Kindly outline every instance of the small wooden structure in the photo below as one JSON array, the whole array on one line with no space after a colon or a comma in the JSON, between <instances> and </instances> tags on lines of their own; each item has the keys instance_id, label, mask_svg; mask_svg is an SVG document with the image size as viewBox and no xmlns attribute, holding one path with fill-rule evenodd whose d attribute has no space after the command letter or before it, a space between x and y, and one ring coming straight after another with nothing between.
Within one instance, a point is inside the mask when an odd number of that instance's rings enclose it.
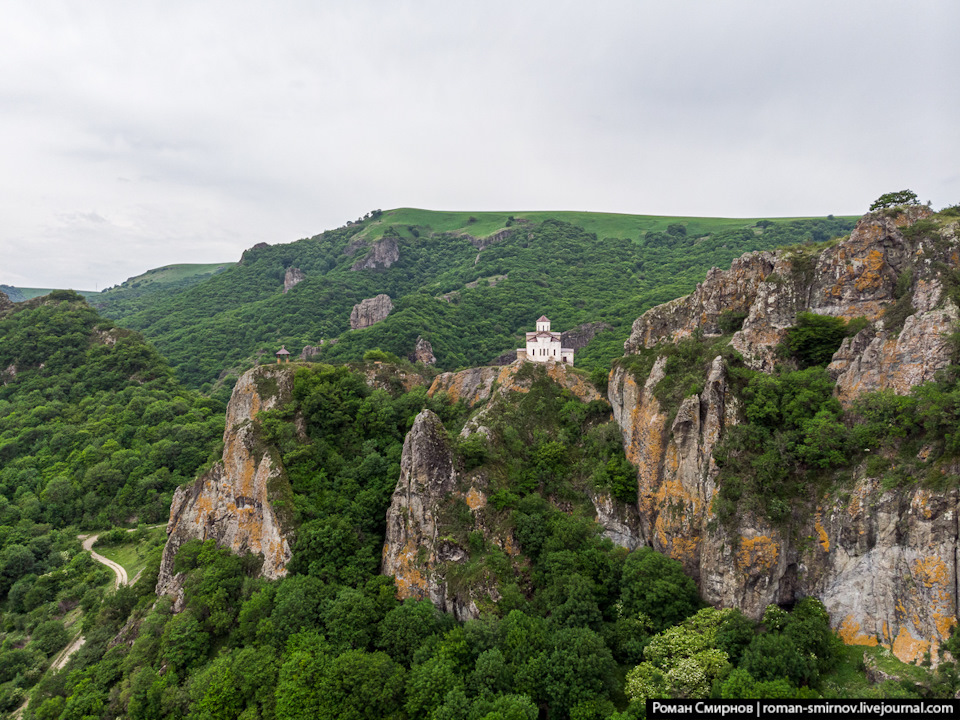
<instances>
[{"instance_id":1,"label":"small wooden structure","mask_svg":"<svg viewBox=\"0 0 960 720\"><path fill-rule=\"evenodd\" d=\"M289 362L290 352L286 350L285 345L283 345L280 350L276 352L277 359L277 363L285 362Z\"/></svg>"}]
</instances>

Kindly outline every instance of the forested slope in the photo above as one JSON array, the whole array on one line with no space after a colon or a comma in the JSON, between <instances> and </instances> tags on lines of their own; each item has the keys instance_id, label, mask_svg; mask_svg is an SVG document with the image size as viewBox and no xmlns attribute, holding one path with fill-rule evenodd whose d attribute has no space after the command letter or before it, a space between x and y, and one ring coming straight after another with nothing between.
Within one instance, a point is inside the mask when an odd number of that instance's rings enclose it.
<instances>
[{"instance_id":1,"label":"forested slope","mask_svg":"<svg viewBox=\"0 0 960 720\"><path fill-rule=\"evenodd\" d=\"M259 245L246 251L240 263L193 287L165 297L161 292L150 294L150 306L117 298L105 301L101 311L150 337L187 384L209 390L221 375L228 381L263 352L269 356L283 344L293 351L322 344L317 360L356 361L374 346L402 357L410 354L419 334L431 342L441 369L487 364L498 355L517 347L522 333L544 312L563 330L590 321L605 321L614 327L581 353L579 363L586 367L605 366L618 354L633 318L649 307L692 290L709 267L727 264L744 251L841 235L853 226L849 219L771 221L643 217L561 213L559 219L546 214L446 213L400 210L374 213L347 226L289 244ZM385 320L365 330L349 331L352 306L383 292L391 297L395 308Z\"/></svg>"},{"instance_id":2,"label":"forested slope","mask_svg":"<svg viewBox=\"0 0 960 720\"><path fill-rule=\"evenodd\" d=\"M112 585L110 573L96 568L76 538L78 530L108 527L116 523L165 523L173 490L216 454L223 433L223 406L179 385L163 359L138 334L117 327L97 314L79 295L68 291L57 292L16 305L0 303L0 593L2 616L0 651L0 708L10 711L69 637L65 623L75 628L79 608L87 612L90 631L100 604ZM122 594L108 601L105 613L124 618L131 606L123 605L130 596Z\"/></svg>"},{"instance_id":3,"label":"forested slope","mask_svg":"<svg viewBox=\"0 0 960 720\"><path fill-rule=\"evenodd\" d=\"M439 390L372 389L365 376L344 368L316 364L296 369L290 404L256 415L256 431L288 472L299 527L288 576L270 581L259 577L257 556L236 557L212 542L189 541L180 547L174 568L182 574L182 612L172 613L172 598L157 599L144 585L128 593L125 610L133 612L130 621L110 603L96 617L101 633L63 673L45 678L34 692L28 713L38 718L112 717L149 718L525 718L638 718L645 697L665 695L810 697L855 692L834 684L835 668L843 668L859 693L905 693L899 683L869 690L832 635L821 606L811 599L789 614L774 608L759 626L733 610L704 609L692 581L683 575L680 564L646 548L630 551L614 546L592 518L590 492L610 490L627 499L636 489L603 400L584 402L540 368L527 368L493 397L470 408ZM411 436L423 422L432 423L459 479L454 492L438 500L437 540L449 549L445 579L454 592L484 591L481 616L460 623L425 599L398 599L393 577L378 574L391 497L415 450ZM472 417L490 428L460 439L460 428ZM488 504L472 504L468 487L481 488Z\"/></svg>"}]
</instances>

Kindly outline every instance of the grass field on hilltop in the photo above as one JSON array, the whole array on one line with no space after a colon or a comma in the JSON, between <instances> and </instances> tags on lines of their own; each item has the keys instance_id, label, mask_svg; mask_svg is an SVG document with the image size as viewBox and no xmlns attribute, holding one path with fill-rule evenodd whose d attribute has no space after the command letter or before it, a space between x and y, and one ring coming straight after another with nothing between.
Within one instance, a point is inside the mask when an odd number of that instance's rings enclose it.
<instances>
[{"instance_id":1,"label":"grass field on hilltop","mask_svg":"<svg viewBox=\"0 0 960 720\"><path fill-rule=\"evenodd\" d=\"M571 211L460 212L456 211L446 212L409 208L400 208L386 211L378 218L370 222L358 236L374 239L381 237L388 227L405 226L425 227L435 232L464 232L476 237L487 237L507 227L511 217L516 221L536 223L553 218L576 225L600 238L615 238L639 240L646 232L665 232L670 225L679 223L686 226L688 235L695 236L752 226L765 219L781 222L806 219L801 217L773 218L724 218L641 215Z\"/></svg>"}]
</instances>

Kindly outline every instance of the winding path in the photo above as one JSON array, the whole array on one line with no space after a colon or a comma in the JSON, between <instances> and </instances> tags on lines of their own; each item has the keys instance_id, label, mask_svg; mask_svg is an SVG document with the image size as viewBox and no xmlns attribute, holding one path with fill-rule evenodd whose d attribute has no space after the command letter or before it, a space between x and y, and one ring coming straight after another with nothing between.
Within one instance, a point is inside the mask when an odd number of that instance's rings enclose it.
<instances>
[{"instance_id":1,"label":"winding path","mask_svg":"<svg viewBox=\"0 0 960 720\"><path fill-rule=\"evenodd\" d=\"M117 589L122 585L128 584L128 575L124 568L120 565L112 561L93 550L93 546L99 536L98 534L87 536L77 536L83 541L82 545L83 549L90 552L93 559L110 568L115 574L114 588Z\"/></svg>"}]
</instances>

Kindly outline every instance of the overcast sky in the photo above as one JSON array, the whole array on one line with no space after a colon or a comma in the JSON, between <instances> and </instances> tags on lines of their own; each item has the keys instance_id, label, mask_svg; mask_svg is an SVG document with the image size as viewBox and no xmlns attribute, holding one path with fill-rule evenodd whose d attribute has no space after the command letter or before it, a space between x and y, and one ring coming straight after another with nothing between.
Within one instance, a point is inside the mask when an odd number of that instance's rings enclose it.
<instances>
[{"instance_id":1,"label":"overcast sky","mask_svg":"<svg viewBox=\"0 0 960 720\"><path fill-rule=\"evenodd\" d=\"M446 210L582 210L650 214L748 217L861 213L882 193L910 187L937 208L960 201L960 3L955 0L797 0L455 1L351 0L347 2L151 0L4 0L0 39L0 284L100 290L148 269L172 263L234 261L255 242L288 242L341 225L372 209L408 206Z\"/></svg>"}]
</instances>

